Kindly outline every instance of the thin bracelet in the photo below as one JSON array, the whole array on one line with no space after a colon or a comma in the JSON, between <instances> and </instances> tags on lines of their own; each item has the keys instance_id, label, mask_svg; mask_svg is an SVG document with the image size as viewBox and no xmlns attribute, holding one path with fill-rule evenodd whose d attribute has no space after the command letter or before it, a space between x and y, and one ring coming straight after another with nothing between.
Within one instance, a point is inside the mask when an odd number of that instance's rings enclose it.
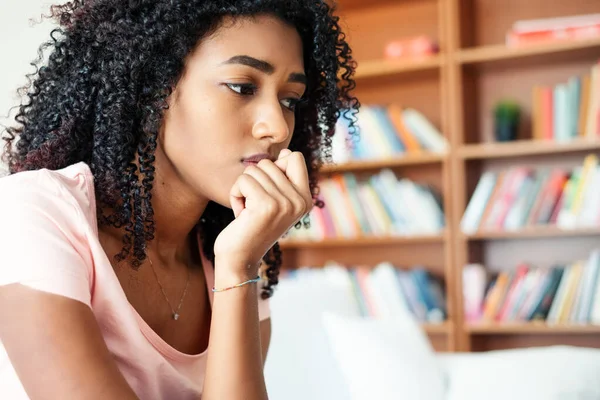
<instances>
[{"instance_id":1,"label":"thin bracelet","mask_svg":"<svg viewBox=\"0 0 600 400\"><path fill-rule=\"evenodd\" d=\"M257 276L256 278L228 287L217 289L214 286L212 290L214 292L222 292L237 288L250 283L255 283L261 280L260 276Z\"/></svg>"}]
</instances>

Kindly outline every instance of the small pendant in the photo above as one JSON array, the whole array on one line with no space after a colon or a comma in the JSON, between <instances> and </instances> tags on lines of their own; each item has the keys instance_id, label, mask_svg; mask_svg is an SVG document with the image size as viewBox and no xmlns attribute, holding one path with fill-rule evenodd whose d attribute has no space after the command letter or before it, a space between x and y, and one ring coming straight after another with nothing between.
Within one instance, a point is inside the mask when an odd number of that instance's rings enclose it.
<instances>
[{"instance_id":1,"label":"small pendant","mask_svg":"<svg viewBox=\"0 0 600 400\"><path fill-rule=\"evenodd\" d=\"M178 313L174 313L173 315L173 319L176 320L178 320L179 316L179 315Z\"/></svg>"}]
</instances>

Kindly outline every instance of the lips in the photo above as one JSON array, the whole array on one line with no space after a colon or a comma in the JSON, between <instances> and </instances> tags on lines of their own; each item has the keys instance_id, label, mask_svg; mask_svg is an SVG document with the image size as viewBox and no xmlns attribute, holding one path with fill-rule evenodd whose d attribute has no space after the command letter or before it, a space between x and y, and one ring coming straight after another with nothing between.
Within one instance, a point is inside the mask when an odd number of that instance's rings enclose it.
<instances>
[{"instance_id":1,"label":"lips","mask_svg":"<svg viewBox=\"0 0 600 400\"><path fill-rule=\"evenodd\" d=\"M259 153L261 154L257 154L247 157L243 158L242 161L245 165L254 165L258 163L262 160L265 159L269 159L273 160L273 159L269 154L263 153Z\"/></svg>"}]
</instances>

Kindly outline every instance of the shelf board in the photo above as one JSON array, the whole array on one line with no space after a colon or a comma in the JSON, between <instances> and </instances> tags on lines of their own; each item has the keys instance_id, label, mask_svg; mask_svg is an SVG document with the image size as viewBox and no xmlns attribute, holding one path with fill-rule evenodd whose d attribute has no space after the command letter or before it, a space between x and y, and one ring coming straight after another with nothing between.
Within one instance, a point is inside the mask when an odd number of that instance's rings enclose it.
<instances>
[{"instance_id":1,"label":"shelf board","mask_svg":"<svg viewBox=\"0 0 600 400\"><path fill-rule=\"evenodd\" d=\"M340 11L345 12L349 10L354 11L363 9L367 9L374 6L380 6L385 5L389 3L393 4L395 0L373 0L370 2L366 2L363 0L338 0L337 3L340 8Z\"/></svg>"},{"instance_id":2,"label":"shelf board","mask_svg":"<svg viewBox=\"0 0 600 400\"><path fill-rule=\"evenodd\" d=\"M559 154L582 151L591 151L600 149L600 140L584 139L577 139L569 142L561 143L552 141L534 140L528 140L499 143L490 143L466 145L461 147L458 152L460 157L464 159L489 159L515 157L536 155Z\"/></svg>"},{"instance_id":3,"label":"shelf board","mask_svg":"<svg viewBox=\"0 0 600 400\"><path fill-rule=\"evenodd\" d=\"M600 235L600 227L569 229L562 229L555 226L542 226L538 227L529 227L513 231L483 231L468 235L464 235L467 239L472 240L499 239L516 239L539 238L564 237L591 236Z\"/></svg>"},{"instance_id":4,"label":"shelf board","mask_svg":"<svg viewBox=\"0 0 600 400\"><path fill-rule=\"evenodd\" d=\"M472 49L464 49L458 52L456 59L459 63L466 64L481 63L499 60L506 60L537 55L550 54L600 47L600 38L568 41L563 41L541 44L524 45L520 47L508 47L504 45L494 45L471 48Z\"/></svg>"},{"instance_id":5,"label":"shelf board","mask_svg":"<svg viewBox=\"0 0 600 400\"><path fill-rule=\"evenodd\" d=\"M452 330L452 323L448 321L444 321L446 322L438 323L421 323L420 325L423 330L428 334L449 334Z\"/></svg>"},{"instance_id":6,"label":"shelf board","mask_svg":"<svg viewBox=\"0 0 600 400\"><path fill-rule=\"evenodd\" d=\"M333 173L351 171L367 170L417 165L440 163L447 158L447 154L424 152L423 153L405 154L393 158L370 160L357 160L348 162L341 164L334 164L324 165L319 172L323 173Z\"/></svg>"},{"instance_id":7,"label":"shelf board","mask_svg":"<svg viewBox=\"0 0 600 400\"><path fill-rule=\"evenodd\" d=\"M439 69L442 63L442 58L438 55L434 55L412 60L388 60L384 59L380 60L374 60L359 62L358 61L355 76L356 79L403 74L412 72L425 71Z\"/></svg>"},{"instance_id":8,"label":"shelf board","mask_svg":"<svg viewBox=\"0 0 600 400\"><path fill-rule=\"evenodd\" d=\"M515 323L493 324L483 324L477 324L467 325L464 330L472 334L556 334L596 334L600 333L600 325L583 325L561 324L531 323Z\"/></svg>"},{"instance_id":9,"label":"shelf board","mask_svg":"<svg viewBox=\"0 0 600 400\"><path fill-rule=\"evenodd\" d=\"M348 238L336 238L321 240L289 239L283 240L279 243L282 249L307 249L320 248L343 247L363 247L383 245L401 245L425 243L441 243L446 239L444 234L432 235L417 235L401 237L370 237Z\"/></svg>"}]
</instances>

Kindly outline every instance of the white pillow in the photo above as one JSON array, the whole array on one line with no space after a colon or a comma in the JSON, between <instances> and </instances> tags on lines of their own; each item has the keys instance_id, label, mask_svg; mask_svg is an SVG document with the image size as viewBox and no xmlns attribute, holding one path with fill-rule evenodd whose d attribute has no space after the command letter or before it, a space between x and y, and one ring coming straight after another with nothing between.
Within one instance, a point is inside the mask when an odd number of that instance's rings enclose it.
<instances>
[{"instance_id":1,"label":"white pillow","mask_svg":"<svg viewBox=\"0 0 600 400\"><path fill-rule=\"evenodd\" d=\"M447 372L449 388L446 400L533 400L585 400L600 399L600 350L567 346L547 347L494 351L480 353L444 354L439 356L441 363Z\"/></svg>"},{"instance_id":2,"label":"white pillow","mask_svg":"<svg viewBox=\"0 0 600 400\"><path fill-rule=\"evenodd\" d=\"M352 400L397 400L401 399L414 400L444 400L445 379L429 340L412 318L379 319L355 317L346 317L324 312L323 321L339 365L350 389Z\"/></svg>"},{"instance_id":3,"label":"white pillow","mask_svg":"<svg viewBox=\"0 0 600 400\"><path fill-rule=\"evenodd\" d=\"M282 279L270 301L272 324L272 336L265 367L265 378L270 400L350 400L348 389L329 344L321 319L322 311L328 311L343 315L359 315L359 310L351 287L343 282L328 280L324 275L305 273L294 280Z\"/></svg>"}]
</instances>

